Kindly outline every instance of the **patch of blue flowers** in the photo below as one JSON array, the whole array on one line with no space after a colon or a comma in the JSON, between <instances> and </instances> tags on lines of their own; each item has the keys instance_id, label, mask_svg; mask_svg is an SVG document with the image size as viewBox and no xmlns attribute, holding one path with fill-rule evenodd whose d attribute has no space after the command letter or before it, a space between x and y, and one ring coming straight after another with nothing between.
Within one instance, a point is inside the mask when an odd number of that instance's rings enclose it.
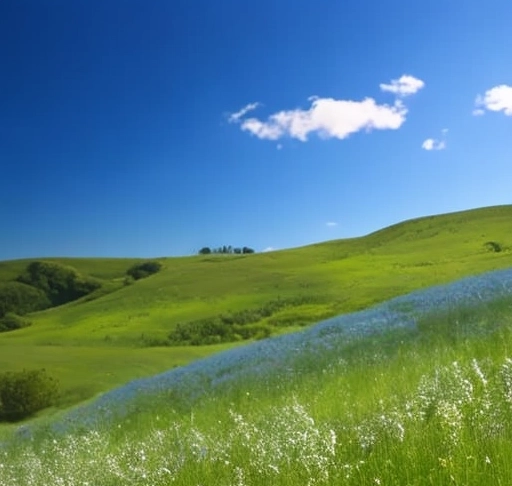
<instances>
[{"instance_id":1,"label":"patch of blue flowers","mask_svg":"<svg viewBox=\"0 0 512 486\"><path fill-rule=\"evenodd\" d=\"M289 334L256 342L211 356L149 378L134 380L126 385L106 393L92 403L78 408L69 413L64 420L55 425L56 430L65 431L70 427L82 427L88 430L108 424L111 419L119 418L136 410L138 397L164 393L171 394L192 404L216 387L225 386L253 376L266 377L277 370L284 371L295 356L303 352L321 352L360 337L392 329L413 327L419 318L431 313L469 305L477 305L512 294L512 268L463 279L450 284L431 287L396 298L366 310L328 319L299 333Z\"/></svg>"}]
</instances>

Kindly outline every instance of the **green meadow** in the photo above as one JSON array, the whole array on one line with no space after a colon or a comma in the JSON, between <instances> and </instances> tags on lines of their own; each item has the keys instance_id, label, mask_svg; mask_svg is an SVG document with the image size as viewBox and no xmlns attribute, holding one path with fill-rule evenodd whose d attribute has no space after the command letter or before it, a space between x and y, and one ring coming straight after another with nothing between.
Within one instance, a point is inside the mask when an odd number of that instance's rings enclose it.
<instances>
[{"instance_id":1,"label":"green meadow","mask_svg":"<svg viewBox=\"0 0 512 486\"><path fill-rule=\"evenodd\" d=\"M370 334L343 337L344 326L318 329L257 343L257 349L244 348L245 365L232 350L221 362L211 360L168 378L156 377L163 384L155 389L148 380L135 388L123 387L108 401L80 410L74 415L42 419L28 427L0 431L0 486L92 485L101 486L235 485L239 486L280 485L454 485L510 484L512 477L512 275L509 269L500 282L510 290L485 302L477 297L487 289L502 289L493 274L484 276L471 286L475 301L439 306L445 296L461 295L470 288L464 283L421 295L420 300L405 300L399 308L424 307L414 326L383 327ZM355 316L360 325L379 317L388 320L390 307L385 305ZM266 364L259 371L252 368L261 353Z\"/></svg>"},{"instance_id":2,"label":"green meadow","mask_svg":"<svg viewBox=\"0 0 512 486\"><path fill-rule=\"evenodd\" d=\"M83 275L97 279L103 286L90 295L70 303L27 315L33 325L16 331L0 333L0 370L44 369L59 381L60 397L56 409L63 409L84 401L135 378L149 376L246 343L243 326L228 339L214 333L209 344L169 339L178 328L192 324L196 327L220 317L250 320L247 325L255 332L248 340L292 332L329 317L364 309L410 291L453 281L463 277L512 266L512 206L500 206L410 220L362 237L331 241L294 249L244 255L203 255L175 258L157 258L163 266L158 273L133 282L126 279L126 270L141 259L43 259L71 266ZM32 260L0 261L0 283L15 280Z\"/></svg>"}]
</instances>

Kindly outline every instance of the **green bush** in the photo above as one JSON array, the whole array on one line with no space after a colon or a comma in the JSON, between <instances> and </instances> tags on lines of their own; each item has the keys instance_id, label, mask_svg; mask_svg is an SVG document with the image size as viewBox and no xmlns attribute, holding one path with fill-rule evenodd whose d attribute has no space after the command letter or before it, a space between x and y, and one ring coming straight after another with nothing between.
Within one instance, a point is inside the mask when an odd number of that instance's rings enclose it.
<instances>
[{"instance_id":1,"label":"green bush","mask_svg":"<svg viewBox=\"0 0 512 486\"><path fill-rule=\"evenodd\" d=\"M0 375L0 420L7 421L18 421L29 417L37 412L54 404L58 396L58 384L54 379L47 375L46 370L24 370L20 372L7 372Z\"/></svg>"},{"instance_id":2,"label":"green bush","mask_svg":"<svg viewBox=\"0 0 512 486\"><path fill-rule=\"evenodd\" d=\"M9 312L4 317L0 318L0 332L6 332L15 330L30 326L32 323L28 320L16 314Z\"/></svg>"},{"instance_id":3,"label":"green bush","mask_svg":"<svg viewBox=\"0 0 512 486\"><path fill-rule=\"evenodd\" d=\"M221 314L215 317L180 323L172 330L168 337L171 345L206 345L252 339L260 339L269 337L276 325L269 319L265 325L259 321L269 318L279 311L285 308L321 302L323 298L315 296L298 296L293 298L272 300L257 308L230 313Z\"/></svg>"},{"instance_id":4,"label":"green bush","mask_svg":"<svg viewBox=\"0 0 512 486\"><path fill-rule=\"evenodd\" d=\"M224 322L220 317L200 320L178 324L174 330L169 335L169 344L174 345L191 345L195 346L216 344L253 339L262 339L270 336L272 332L272 327L262 324L248 324L250 325L231 324Z\"/></svg>"},{"instance_id":5,"label":"green bush","mask_svg":"<svg viewBox=\"0 0 512 486\"><path fill-rule=\"evenodd\" d=\"M11 312L21 315L50 307L51 302L43 291L21 282L7 282L0 285L0 318Z\"/></svg>"},{"instance_id":6,"label":"green bush","mask_svg":"<svg viewBox=\"0 0 512 486\"><path fill-rule=\"evenodd\" d=\"M131 277L135 280L138 280L149 276L161 270L162 264L156 261L148 261L144 262L135 264L126 271L127 275Z\"/></svg>"},{"instance_id":7,"label":"green bush","mask_svg":"<svg viewBox=\"0 0 512 486\"><path fill-rule=\"evenodd\" d=\"M484 244L484 245L487 249L489 251L493 252L498 253L502 251L502 247L500 243L493 241L489 241Z\"/></svg>"},{"instance_id":8,"label":"green bush","mask_svg":"<svg viewBox=\"0 0 512 486\"><path fill-rule=\"evenodd\" d=\"M18 277L18 282L30 285L44 292L54 307L72 301L89 294L101 286L100 282L94 279L82 276L74 268L53 262L39 261L34 261L28 265L24 274Z\"/></svg>"}]
</instances>

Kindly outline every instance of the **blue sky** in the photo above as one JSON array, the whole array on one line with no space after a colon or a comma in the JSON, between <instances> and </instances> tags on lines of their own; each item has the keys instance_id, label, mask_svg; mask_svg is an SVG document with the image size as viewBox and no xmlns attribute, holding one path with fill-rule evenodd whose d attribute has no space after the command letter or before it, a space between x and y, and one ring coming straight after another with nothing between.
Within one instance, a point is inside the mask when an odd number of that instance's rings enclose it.
<instances>
[{"instance_id":1,"label":"blue sky","mask_svg":"<svg viewBox=\"0 0 512 486\"><path fill-rule=\"evenodd\" d=\"M362 235L408 218L511 202L512 120L512 3L508 0L390 1L224 0L154 0L3 0L0 4L0 52L3 66L0 81L0 166L3 184L0 193L0 259L49 256L167 256L192 254L203 246L250 246L259 251L293 247L331 239Z\"/></svg>"}]
</instances>

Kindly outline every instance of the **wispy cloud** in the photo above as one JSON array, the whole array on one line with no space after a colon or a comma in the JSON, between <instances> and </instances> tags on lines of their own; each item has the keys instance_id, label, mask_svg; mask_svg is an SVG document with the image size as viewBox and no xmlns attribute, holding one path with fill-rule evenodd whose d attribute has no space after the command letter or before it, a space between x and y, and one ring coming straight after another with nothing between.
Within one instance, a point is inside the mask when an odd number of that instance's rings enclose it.
<instances>
[{"instance_id":1,"label":"wispy cloud","mask_svg":"<svg viewBox=\"0 0 512 486\"><path fill-rule=\"evenodd\" d=\"M429 138L424 141L422 145L423 149L428 151L437 150L442 150L446 148L446 143L445 141Z\"/></svg>"},{"instance_id":2,"label":"wispy cloud","mask_svg":"<svg viewBox=\"0 0 512 486\"><path fill-rule=\"evenodd\" d=\"M484 95L478 95L475 101L475 109L472 114L478 116L485 114L485 110L497 112L503 111L506 116L512 116L512 86L504 85L504 84L492 88L486 91Z\"/></svg>"},{"instance_id":3,"label":"wispy cloud","mask_svg":"<svg viewBox=\"0 0 512 486\"><path fill-rule=\"evenodd\" d=\"M230 122L240 123L241 129L261 139L272 140L278 140L286 136L305 142L311 133L315 133L323 139L331 138L344 139L354 133L364 130L395 130L400 128L405 121L408 111L401 99L396 99L393 104L379 104L372 98L368 97L360 101L346 100L341 100L330 98L310 97L311 106L307 109L284 110L270 115L265 122L255 117L243 118L247 112L256 108L259 103L251 103L229 117ZM392 92L400 96L410 95L416 92L424 86L424 82L416 78L406 75L388 85L381 85L381 89Z\"/></svg>"},{"instance_id":4,"label":"wispy cloud","mask_svg":"<svg viewBox=\"0 0 512 486\"><path fill-rule=\"evenodd\" d=\"M381 91L390 92L402 97L408 96L414 94L424 87L425 85L424 81L421 80L410 75L404 75L397 79L392 80L390 84L380 84Z\"/></svg>"},{"instance_id":5,"label":"wispy cloud","mask_svg":"<svg viewBox=\"0 0 512 486\"><path fill-rule=\"evenodd\" d=\"M449 130L445 128L441 130L441 138L439 139L429 138L425 140L422 144L422 149L429 151L435 151L444 150L446 147L446 136Z\"/></svg>"},{"instance_id":6,"label":"wispy cloud","mask_svg":"<svg viewBox=\"0 0 512 486\"><path fill-rule=\"evenodd\" d=\"M264 252L268 252L275 251L275 248L270 246L262 250Z\"/></svg>"},{"instance_id":7,"label":"wispy cloud","mask_svg":"<svg viewBox=\"0 0 512 486\"><path fill-rule=\"evenodd\" d=\"M337 224L339 223L330 221L326 223L326 226L329 227L335 227L339 225Z\"/></svg>"},{"instance_id":8,"label":"wispy cloud","mask_svg":"<svg viewBox=\"0 0 512 486\"><path fill-rule=\"evenodd\" d=\"M260 103L256 102L252 103L250 103L245 106L237 112L235 113L230 114L228 119L230 123L235 123L239 122L241 118L242 118L249 112L254 110L260 106Z\"/></svg>"}]
</instances>

